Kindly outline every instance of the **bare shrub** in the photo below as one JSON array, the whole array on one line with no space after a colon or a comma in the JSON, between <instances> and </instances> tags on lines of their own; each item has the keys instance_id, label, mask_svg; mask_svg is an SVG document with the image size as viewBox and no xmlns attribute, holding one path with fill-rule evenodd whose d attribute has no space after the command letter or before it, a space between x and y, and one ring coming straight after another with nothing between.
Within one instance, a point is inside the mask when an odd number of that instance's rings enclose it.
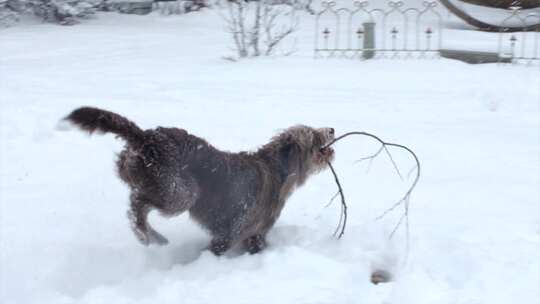
<instances>
[{"instance_id":1,"label":"bare shrub","mask_svg":"<svg viewBox=\"0 0 540 304\"><path fill-rule=\"evenodd\" d=\"M297 30L298 26L298 19L296 15L296 7L289 5L274 4L271 0L248 1L238 0L233 0L226 3L226 8L227 13L222 15L226 23L226 28L233 38L234 44L234 48L239 58L263 56L268 56L275 53L279 45L283 43L289 36Z\"/></svg>"}]
</instances>

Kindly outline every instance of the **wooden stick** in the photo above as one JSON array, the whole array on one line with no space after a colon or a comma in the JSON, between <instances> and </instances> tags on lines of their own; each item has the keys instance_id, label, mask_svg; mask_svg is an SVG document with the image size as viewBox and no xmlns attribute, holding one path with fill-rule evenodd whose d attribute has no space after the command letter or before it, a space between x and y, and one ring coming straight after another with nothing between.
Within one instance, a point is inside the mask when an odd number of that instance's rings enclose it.
<instances>
[{"instance_id":1,"label":"wooden stick","mask_svg":"<svg viewBox=\"0 0 540 304\"><path fill-rule=\"evenodd\" d=\"M415 188L420 178L421 170L420 162L416 154L409 148L403 145L392 143L387 143L375 135L365 132L355 132L346 133L338 137L320 149L328 148L343 138L353 135L367 136L376 140L382 145L378 151L370 156L362 158L356 162L367 160L372 160L378 156L383 151L385 151L393 165L394 168L402 180L403 178L388 148L389 147L394 147L405 150L412 155L416 164L410 171L416 171L415 179L403 197L377 217L376 220L382 219L386 215L402 204L404 207L404 212L390 235L391 239L405 218L406 227L407 243L409 239L409 225L408 218L410 197L412 192ZM341 200L341 209L342 209L339 222L334 234L339 240L344 234L347 221L347 207L343 190L336 171L329 161L328 163L338 188L338 193L331 198L329 205L339 193Z\"/></svg>"}]
</instances>

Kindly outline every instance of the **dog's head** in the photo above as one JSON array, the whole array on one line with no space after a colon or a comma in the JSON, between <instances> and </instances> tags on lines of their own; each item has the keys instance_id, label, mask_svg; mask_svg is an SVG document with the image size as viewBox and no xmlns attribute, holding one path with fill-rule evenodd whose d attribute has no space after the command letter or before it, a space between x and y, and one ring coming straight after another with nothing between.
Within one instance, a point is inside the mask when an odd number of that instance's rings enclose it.
<instances>
[{"instance_id":1,"label":"dog's head","mask_svg":"<svg viewBox=\"0 0 540 304\"><path fill-rule=\"evenodd\" d=\"M316 173L326 168L328 163L334 159L334 149L325 146L330 143L334 138L334 128L314 128L302 125L298 125L286 129L272 139L269 146L278 151L282 174L285 180L285 184L289 184L293 187L302 185L309 175Z\"/></svg>"}]
</instances>

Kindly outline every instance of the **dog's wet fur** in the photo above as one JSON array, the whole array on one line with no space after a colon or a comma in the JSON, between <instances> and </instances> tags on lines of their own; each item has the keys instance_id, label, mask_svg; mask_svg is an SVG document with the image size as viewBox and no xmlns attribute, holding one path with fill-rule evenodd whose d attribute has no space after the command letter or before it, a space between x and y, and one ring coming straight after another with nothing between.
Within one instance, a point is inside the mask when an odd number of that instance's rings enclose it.
<instances>
[{"instance_id":1,"label":"dog's wet fur","mask_svg":"<svg viewBox=\"0 0 540 304\"><path fill-rule=\"evenodd\" d=\"M257 253L266 246L265 237L278 218L287 199L295 188L303 185L309 176L327 167L327 162L333 161L334 151L323 146L334 139L334 131L331 127L317 129L302 125L294 126L284 130L255 152L230 153L218 150L203 139L193 135L182 129L161 127L144 131L134 123L115 113L91 107L80 107L64 118L87 132L113 133L126 141L125 149L120 153L117 163L119 177L131 188L129 216L135 236L144 244L167 244L168 240L149 225L146 215L156 208L162 215L173 216L188 210L191 217L210 232L212 239L209 249L218 256L239 243L250 253Z\"/></svg>"}]
</instances>

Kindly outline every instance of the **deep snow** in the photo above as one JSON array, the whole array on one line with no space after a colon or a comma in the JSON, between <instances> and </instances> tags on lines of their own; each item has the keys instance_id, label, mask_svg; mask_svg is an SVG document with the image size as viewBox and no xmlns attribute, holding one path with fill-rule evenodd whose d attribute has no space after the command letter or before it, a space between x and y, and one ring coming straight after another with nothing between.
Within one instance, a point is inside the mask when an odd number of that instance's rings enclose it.
<instances>
[{"instance_id":1,"label":"deep snow","mask_svg":"<svg viewBox=\"0 0 540 304\"><path fill-rule=\"evenodd\" d=\"M377 60L365 62L341 59L313 60L310 16L303 16L297 53L288 57L251 59L233 63L220 58L229 54L230 41L214 11L179 16L130 16L107 14L73 27L26 23L0 31L0 141L0 292L2 303L417 303L532 303L540 297L540 73L537 67L486 65L474 66L447 60ZM354 130L370 131L387 140L410 145L421 158L424 174L411 202L410 250L406 261L403 229L391 240L387 239L399 213L377 222L373 219L399 198L408 185L397 178L386 158L378 159L367 173L367 164L351 165L354 160L378 148L370 141L351 138L338 145L336 167L341 177L349 203L349 227L343 240L330 238L339 216L339 203L323 208L336 189L330 172L322 172L292 196L269 238L270 248L255 256L233 252L220 259L204 251L209 237L185 215L171 219L151 215L153 226L171 240L169 247L142 247L131 233L126 216L128 191L114 174L115 153L121 150L122 142L109 135L88 137L77 131L58 131L57 121L79 105L94 105L121 113L144 127L179 126L208 139L219 148L233 151L253 149L267 141L277 130L297 123L335 127L338 133ZM382 268L394 273L395 282L374 286L368 281L371 270ZM412 164L409 158L395 156L405 172ZM460 43L460 35L455 33L451 40Z\"/></svg>"}]
</instances>

